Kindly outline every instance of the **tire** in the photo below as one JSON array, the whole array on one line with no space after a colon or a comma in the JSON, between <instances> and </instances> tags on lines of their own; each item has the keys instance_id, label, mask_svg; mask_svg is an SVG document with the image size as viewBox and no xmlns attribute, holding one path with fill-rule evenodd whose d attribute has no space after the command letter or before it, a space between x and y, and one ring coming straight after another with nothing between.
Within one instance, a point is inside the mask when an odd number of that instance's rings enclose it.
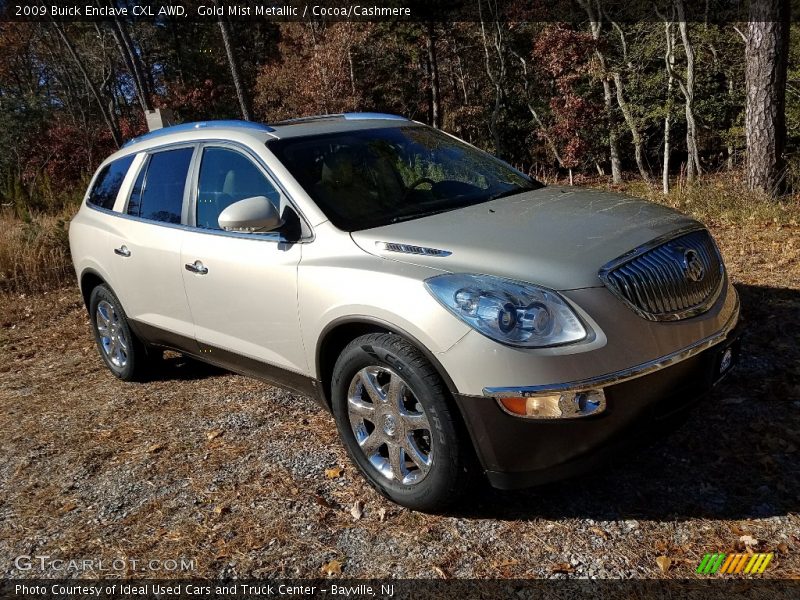
<instances>
[{"instance_id":1,"label":"tire","mask_svg":"<svg viewBox=\"0 0 800 600\"><path fill-rule=\"evenodd\" d=\"M153 361L162 353L156 352L149 355L146 347L135 335L130 328L127 317L118 299L108 287L102 284L95 287L91 292L89 306L90 317L96 343L101 357L108 368L115 376L124 381L143 381L149 373Z\"/></svg>"},{"instance_id":2,"label":"tire","mask_svg":"<svg viewBox=\"0 0 800 600\"><path fill-rule=\"evenodd\" d=\"M418 349L398 335L382 333L365 335L354 340L343 350L334 367L331 385L333 411L340 436L349 455L369 483L383 495L398 504L415 510L438 512L460 499L472 481L475 471L473 450L441 377Z\"/></svg>"}]
</instances>

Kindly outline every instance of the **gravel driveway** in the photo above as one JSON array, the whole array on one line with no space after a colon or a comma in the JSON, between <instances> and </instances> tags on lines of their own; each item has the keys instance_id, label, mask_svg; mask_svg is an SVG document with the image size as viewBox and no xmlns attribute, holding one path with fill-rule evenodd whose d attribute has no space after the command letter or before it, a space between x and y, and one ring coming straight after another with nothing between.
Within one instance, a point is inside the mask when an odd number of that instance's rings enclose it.
<instances>
[{"instance_id":1,"label":"gravel driveway","mask_svg":"<svg viewBox=\"0 0 800 600\"><path fill-rule=\"evenodd\" d=\"M118 560L123 575L202 577L520 577L691 578L704 553L775 552L765 577L800 577L800 468L800 279L796 244L798 229L754 232L743 237L739 228L714 229L742 297L749 325L741 367L693 412L688 422L674 434L589 477L519 493L479 490L448 516L432 516L401 509L378 496L351 467L337 439L332 419L309 399L171 355L152 383L124 385L104 369L91 339L87 315L74 288L34 296L0 295L0 573L4 578L62 575L53 565L20 566L14 557L44 555L64 559ZM155 559L161 562L143 572L141 565ZM91 576L93 572L79 569L67 575Z\"/></svg>"}]
</instances>

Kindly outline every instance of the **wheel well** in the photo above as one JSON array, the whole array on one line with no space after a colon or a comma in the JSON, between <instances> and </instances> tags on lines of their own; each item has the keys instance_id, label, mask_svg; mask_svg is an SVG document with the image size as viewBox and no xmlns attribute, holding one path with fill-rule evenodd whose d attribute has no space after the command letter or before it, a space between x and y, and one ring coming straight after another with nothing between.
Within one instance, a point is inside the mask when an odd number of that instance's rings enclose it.
<instances>
[{"instance_id":1,"label":"wheel well","mask_svg":"<svg viewBox=\"0 0 800 600\"><path fill-rule=\"evenodd\" d=\"M100 276L93 272L89 271L83 274L81 278L80 285L81 292L83 297L85 305L88 311L92 290L99 285L106 283Z\"/></svg>"},{"instance_id":2,"label":"wheel well","mask_svg":"<svg viewBox=\"0 0 800 600\"><path fill-rule=\"evenodd\" d=\"M336 361L343 350L350 342L359 337L371 333L381 333L390 332L390 330L374 323L358 322L348 322L336 326L326 332L318 348L317 357L317 372L319 376L324 400L327 406L331 408L331 383L333 371Z\"/></svg>"},{"instance_id":3,"label":"wheel well","mask_svg":"<svg viewBox=\"0 0 800 600\"><path fill-rule=\"evenodd\" d=\"M317 372L319 376L323 399L330 410L331 404L331 383L334 366L340 354L349 343L360 336L372 333L392 333L402 337L421 351L439 374L451 394L455 394L456 390L453 382L429 350L408 334L389 325L378 322L362 321L350 321L333 326L324 333L317 352Z\"/></svg>"}]
</instances>

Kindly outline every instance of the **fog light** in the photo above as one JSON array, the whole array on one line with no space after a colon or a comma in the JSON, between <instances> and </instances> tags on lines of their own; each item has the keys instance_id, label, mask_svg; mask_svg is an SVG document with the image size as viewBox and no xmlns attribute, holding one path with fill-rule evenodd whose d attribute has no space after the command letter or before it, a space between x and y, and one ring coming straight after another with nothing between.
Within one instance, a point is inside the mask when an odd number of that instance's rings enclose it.
<instances>
[{"instance_id":1,"label":"fog light","mask_svg":"<svg viewBox=\"0 0 800 600\"><path fill-rule=\"evenodd\" d=\"M514 415L531 418L543 419L576 418L597 414L605 410L606 404L603 389L545 394L525 397L521 396L515 397L511 396L498 398L500 405L508 412Z\"/></svg>"}]
</instances>

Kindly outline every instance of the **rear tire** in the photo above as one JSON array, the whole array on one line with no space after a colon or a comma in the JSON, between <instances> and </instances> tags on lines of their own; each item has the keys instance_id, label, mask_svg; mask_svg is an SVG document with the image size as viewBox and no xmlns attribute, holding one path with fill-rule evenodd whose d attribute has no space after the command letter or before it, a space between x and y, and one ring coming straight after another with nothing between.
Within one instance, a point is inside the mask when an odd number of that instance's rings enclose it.
<instances>
[{"instance_id":1,"label":"rear tire","mask_svg":"<svg viewBox=\"0 0 800 600\"><path fill-rule=\"evenodd\" d=\"M153 361L163 353L155 351L149 355L146 347L135 335L130 328L127 317L118 299L106 285L100 284L91 291L89 306L90 317L98 350L108 369L117 377L125 381L142 381L149 372Z\"/></svg>"},{"instance_id":2,"label":"rear tire","mask_svg":"<svg viewBox=\"0 0 800 600\"><path fill-rule=\"evenodd\" d=\"M370 484L383 495L396 503L415 510L436 512L461 499L475 472L472 448L441 377L418 349L398 335L381 333L362 336L350 343L342 352L334 367L331 385L333 411L341 439L350 457Z\"/></svg>"}]
</instances>

